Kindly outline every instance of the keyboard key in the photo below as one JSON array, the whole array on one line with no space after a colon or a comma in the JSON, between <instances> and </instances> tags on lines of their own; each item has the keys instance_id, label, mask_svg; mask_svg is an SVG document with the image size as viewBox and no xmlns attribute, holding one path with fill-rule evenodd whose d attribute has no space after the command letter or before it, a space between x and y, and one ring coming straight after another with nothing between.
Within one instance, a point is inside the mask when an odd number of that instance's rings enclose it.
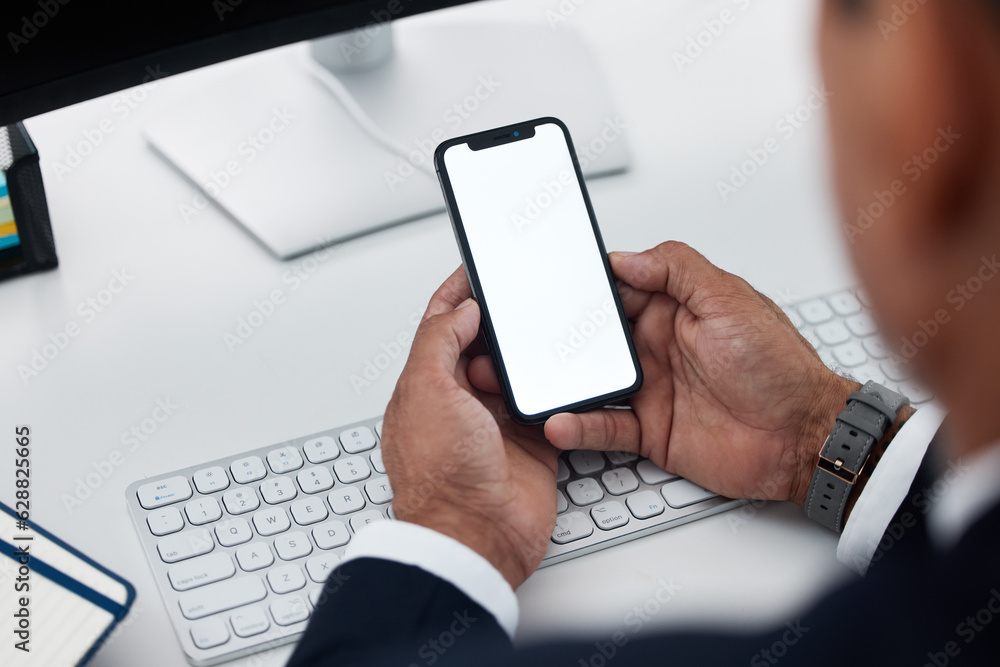
<instances>
[{"instance_id":1,"label":"keyboard key","mask_svg":"<svg viewBox=\"0 0 1000 667\"><path fill-rule=\"evenodd\" d=\"M570 471L568 466L564 459L561 456L558 460L558 466L556 478L556 483L561 483L569 479L570 475Z\"/></svg>"},{"instance_id":2,"label":"keyboard key","mask_svg":"<svg viewBox=\"0 0 1000 667\"><path fill-rule=\"evenodd\" d=\"M596 481L590 478L584 478L567 483L566 490L573 503L579 506L584 506L598 502L604 498L604 493Z\"/></svg>"},{"instance_id":3,"label":"keyboard key","mask_svg":"<svg viewBox=\"0 0 1000 667\"><path fill-rule=\"evenodd\" d=\"M664 471L649 460L642 460L636 467L636 471L644 483L651 485L659 484L678 477L678 475Z\"/></svg>"},{"instance_id":4,"label":"keyboard key","mask_svg":"<svg viewBox=\"0 0 1000 667\"><path fill-rule=\"evenodd\" d=\"M618 467L634 461L638 459L638 455L630 452L605 452L605 456L609 459L611 465Z\"/></svg>"},{"instance_id":5,"label":"keyboard key","mask_svg":"<svg viewBox=\"0 0 1000 667\"><path fill-rule=\"evenodd\" d=\"M665 485L661 490L661 494L669 506L676 509L682 508L695 503L717 497L715 493L708 491L701 487L685 479L680 479Z\"/></svg>"},{"instance_id":6,"label":"keyboard key","mask_svg":"<svg viewBox=\"0 0 1000 667\"><path fill-rule=\"evenodd\" d=\"M793 308L783 307L782 310L794 327L797 329L803 327L804 321L802 318Z\"/></svg>"},{"instance_id":7,"label":"keyboard key","mask_svg":"<svg viewBox=\"0 0 1000 667\"><path fill-rule=\"evenodd\" d=\"M274 546L276 552L279 558L286 561L293 560L306 556L312 552L312 546L306 534L300 531L294 531L289 533L282 535L275 539Z\"/></svg>"},{"instance_id":8,"label":"keyboard key","mask_svg":"<svg viewBox=\"0 0 1000 667\"><path fill-rule=\"evenodd\" d=\"M255 491L251 488L238 488L226 492L223 497L223 501L226 507L227 512L236 515L259 509L260 501Z\"/></svg>"},{"instance_id":9,"label":"keyboard key","mask_svg":"<svg viewBox=\"0 0 1000 667\"><path fill-rule=\"evenodd\" d=\"M834 295L828 298L828 302L836 314L842 317L853 315L858 313L862 310L862 305L854 295L849 292L843 292Z\"/></svg>"},{"instance_id":10,"label":"keyboard key","mask_svg":"<svg viewBox=\"0 0 1000 667\"><path fill-rule=\"evenodd\" d=\"M393 498L393 492L388 477L379 477L371 480L365 484L365 490L372 503L377 504L384 504L390 502Z\"/></svg>"},{"instance_id":11,"label":"keyboard key","mask_svg":"<svg viewBox=\"0 0 1000 667\"><path fill-rule=\"evenodd\" d=\"M274 562L274 558L267 544L259 542L244 546L237 550L236 555L237 562L244 571L251 572L270 566Z\"/></svg>"},{"instance_id":12,"label":"keyboard key","mask_svg":"<svg viewBox=\"0 0 1000 667\"><path fill-rule=\"evenodd\" d=\"M303 460L296 448L291 446L286 446L270 451L267 455L268 464L275 473L282 473L297 470L303 466Z\"/></svg>"},{"instance_id":13,"label":"keyboard key","mask_svg":"<svg viewBox=\"0 0 1000 667\"><path fill-rule=\"evenodd\" d=\"M877 330L874 322L870 316L864 313L849 317L845 321L847 327L855 336L862 337L866 337L875 334Z\"/></svg>"},{"instance_id":14,"label":"keyboard key","mask_svg":"<svg viewBox=\"0 0 1000 667\"><path fill-rule=\"evenodd\" d=\"M562 491L558 490L556 491L557 497L557 514L561 514L568 510L568 501L565 495Z\"/></svg>"},{"instance_id":15,"label":"keyboard key","mask_svg":"<svg viewBox=\"0 0 1000 667\"><path fill-rule=\"evenodd\" d=\"M340 434L340 442L346 452L350 454L354 454L371 449L376 446L376 441L375 436L368 427L358 427L351 429L347 429Z\"/></svg>"},{"instance_id":16,"label":"keyboard key","mask_svg":"<svg viewBox=\"0 0 1000 667\"><path fill-rule=\"evenodd\" d=\"M634 473L629 468L621 468L607 471L602 474L601 480L606 489L613 495L620 495L634 491L638 489L639 483Z\"/></svg>"},{"instance_id":17,"label":"keyboard key","mask_svg":"<svg viewBox=\"0 0 1000 667\"><path fill-rule=\"evenodd\" d=\"M351 527L355 534L360 530L369 525L386 519L379 510L368 510L357 514L351 518L350 523Z\"/></svg>"},{"instance_id":18,"label":"keyboard key","mask_svg":"<svg viewBox=\"0 0 1000 667\"><path fill-rule=\"evenodd\" d=\"M860 288L855 291L857 297L862 304L866 308L871 308L871 301L867 291L867 290Z\"/></svg>"},{"instance_id":19,"label":"keyboard key","mask_svg":"<svg viewBox=\"0 0 1000 667\"><path fill-rule=\"evenodd\" d=\"M306 569L309 576L313 581L320 584L324 583L329 576L339 563L341 559L337 554L331 553L327 553L309 559L306 563Z\"/></svg>"},{"instance_id":20,"label":"keyboard key","mask_svg":"<svg viewBox=\"0 0 1000 667\"><path fill-rule=\"evenodd\" d=\"M332 436L322 436L305 441L307 442L303 443L303 452L306 458L310 463L319 464L337 458L340 454L340 449L335 440Z\"/></svg>"},{"instance_id":21,"label":"keyboard key","mask_svg":"<svg viewBox=\"0 0 1000 667\"><path fill-rule=\"evenodd\" d=\"M328 501L334 513L341 515L348 514L360 510L365 506L366 502L362 493L357 487L349 486L335 490L328 495Z\"/></svg>"},{"instance_id":22,"label":"keyboard key","mask_svg":"<svg viewBox=\"0 0 1000 667\"><path fill-rule=\"evenodd\" d=\"M189 560L173 566L168 570L168 577L173 588L178 591L183 591L216 582L234 576L236 569L228 553L218 552Z\"/></svg>"},{"instance_id":23,"label":"keyboard key","mask_svg":"<svg viewBox=\"0 0 1000 667\"><path fill-rule=\"evenodd\" d=\"M262 536L270 536L288 530L290 526L290 522L284 509L280 508L269 508L257 513L253 517L253 523L258 533Z\"/></svg>"},{"instance_id":24,"label":"keyboard key","mask_svg":"<svg viewBox=\"0 0 1000 667\"><path fill-rule=\"evenodd\" d=\"M880 367L888 379L894 382L900 382L906 380L909 376L907 365L908 362L902 362L902 363L891 357L881 361Z\"/></svg>"},{"instance_id":25,"label":"keyboard key","mask_svg":"<svg viewBox=\"0 0 1000 667\"><path fill-rule=\"evenodd\" d=\"M299 486L305 494L311 494L317 493L328 490L334 486L334 480L332 474L328 468L322 467L312 467L298 472L296 478Z\"/></svg>"},{"instance_id":26,"label":"keyboard key","mask_svg":"<svg viewBox=\"0 0 1000 667\"><path fill-rule=\"evenodd\" d=\"M154 512L147 516L147 524L152 534L158 536L162 536L176 532L183 528L184 522L179 511L175 508L165 508L165 509Z\"/></svg>"},{"instance_id":27,"label":"keyboard key","mask_svg":"<svg viewBox=\"0 0 1000 667\"><path fill-rule=\"evenodd\" d=\"M835 320L817 327L815 331L822 344L832 346L839 345L848 341L851 337L850 333L845 325L840 321Z\"/></svg>"},{"instance_id":28,"label":"keyboard key","mask_svg":"<svg viewBox=\"0 0 1000 667\"><path fill-rule=\"evenodd\" d=\"M249 607L238 610L230 616L230 622L236 635L243 638L257 635L262 633L269 629L270 622L265 612L258 607Z\"/></svg>"},{"instance_id":29,"label":"keyboard key","mask_svg":"<svg viewBox=\"0 0 1000 667\"><path fill-rule=\"evenodd\" d=\"M272 590L279 595L296 590L300 589L305 586L306 580L301 568L294 564L290 564L271 569L267 574L267 580Z\"/></svg>"},{"instance_id":30,"label":"keyboard key","mask_svg":"<svg viewBox=\"0 0 1000 667\"><path fill-rule=\"evenodd\" d=\"M371 470L365 459L357 456L351 456L337 462L334 466L334 470L338 479L343 483L347 484L366 479L371 475Z\"/></svg>"},{"instance_id":31,"label":"keyboard key","mask_svg":"<svg viewBox=\"0 0 1000 667\"><path fill-rule=\"evenodd\" d=\"M229 641L230 637L230 633L224 622L220 619L206 619L192 625L191 630L192 639L196 647L203 649L209 649L223 644Z\"/></svg>"},{"instance_id":32,"label":"keyboard key","mask_svg":"<svg viewBox=\"0 0 1000 667\"><path fill-rule=\"evenodd\" d=\"M379 420L375 426L375 429L377 434L380 439L382 438L382 429L384 421L385 420Z\"/></svg>"},{"instance_id":33,"label":"keyboard key","mask_svg":"<svg viewBox=\"0 0 1000 667\"><path fill-rule=\"evenodd\" d=\"M190 620L194 620L261 600L266 596L267 592L261 580L256 576L243 576L223 581L182 593L179 597L179 603L183 616Z\"/></svg>"},{"instance_id":34,"label":"keyboard key","mask_svg":"<svg viewBox=\"0 0 1000 667\"><path fill-rule=\"evenodd\" d=\"M326 550L335 548L347 544L350 539L350 534L345 524L340 521L329 521L313 528L312 531L313 538L318 548Z\"/></svg>"},{"instance_id":35,"label":"keyboard key","mask_svg":"<svg viewBox=\"0 0 1000 667\"><path fill-rule=\"evenodd\" d=\"M214 548L214 543L208 530L199 528L175 534L165 537L158 542L157 547L161 559L166 563L173 563L211 552Z\"/></svg>"},{"instance_id":36,"label":"keyboard key","mask_svg":"<svg viewBox=\"0 0 1000 667\"><path fill-rule=\"evenodd\" d=\"M598 527L604 530L609 530L626 525L629 521L629 516L623 505L617 501L610 501L591 508L591 516Z\"/></svg>"},{"instance_id":37,"label":"keyboard key","mask_svg":"<svg viewBox=\"0 0 1000 667\"><path fill-rule=\"evenodd\" d=\"M852 341L834 348L833 353L834 357L841 366L848 368L852 368L861 365L867 361L867 356L862 347L857 341Z\"/></svg>"},{"instance_id":38,"label":"keyboard key","mask_svg":"<svg viewBox=\"0 0 1000 667\"><path fill-rule=\"evenodd\" d=\"M229 479L224 469L218 466L207 468L198 471L194 474L193 479L196 489L203 494L208 494L223 490L229 487L230 484Z\"/></svg>"},{"instance_id":39,"label":"keyboard key","mask_svg":"<svg viewBox=\"0 0 1000 667\"><path fill-rule=\"evenodd\" d=\"M177 476L146 484L139 487L137 491L137 497L142 507L148 510L158 508L173 503L186 500L193 495L192 489L186 478L181 476Z\"/></svg>"},{"instance_id":40,"label":"keyboard key","mask_svg":"<svg viewBox=\"0 0 1000 667\"><path fill-rule=\"evenodd\" d=\"M583 512L572 512L558 516L551 540L557 544L566 544L570 542L585 538L593 534L594 526L593 522Z\"/></svg>"},{"instance_id":41,"label":"keyboard key","mask_svg":"<svg viewBox=\"0 0 1000 667\"><path fill-rule=\"evenodd\" d=\"M911 403L915 405L925 403L933 399L934 395L929 391L917 383L910 381L905 381L900 387L901 393L910 399Z\"/></svg>"},{"instance_id":42,"label":"keyboard key","mask_svg":"<svg viewBox=\"0 0 1000 667\"><path fill-rule=\"evenodd\" d=\"M325 520L328 516L328 512L322 498L307 498L293 503L290 508L292 516L296 523L303 526L310 525Z\"/></svg>"},{"instance_id":43,"label":"keyboard key","mask_svg":"<svg viewBox=\"0 0 1000 667\"><path fill-rule=\"evenodd\" d=\"M235 481L242 484L249 483L264 478L267 473L262 460L257 456L244 457L233 462L230 467L230 471Z\"/></svg>"},{"instance_id":44,"label":"keyboard key","mask_svg":"<svg viewBox=\"0 0 1000 667\"><path fill-rule=\"evenodd\" d=\"M870 357L881 360L889 356L890 351L883 341L877 337L871 337L864 339L863 344L864 348Z\"/></svg>"},{"instance_id":45,"label":"keyboard key","mask_svg":"<svg viewBox=\"0 0 1000 667\"><path fill-rule=\"evenodd\" d=\"M319 588L315 588L309 592L308 599L315 610L327 597L325 594L325 589L321 587Z\"/></svg>"},{"instance_id":46,"label":"keyboard key","mask_svg":"<svg viewBox=\"0 0 1000 667\"><path fill-rule=\"evenodd\" d=\"M589 475L604 469L605 465L603 456L599 451L578 450L570 453L568 457L570 465L577 474L583 476Z\"/></svg>"},{"instance_id":47,"label":"keyboard key","mask_svg":"<svg viewBox=\"0 0 1000 667\"><path fill-rule=\"evenodd\" d=\"M665 505L660 497L652 491L644 490L629 497L626 501L627 506L633 515L638 519L646 519L663 513L665 509Z\"/></svg>"},{"instance_id":48,"label":"keyboard key","mask_svg":"<svg viewBox=\"0 0 1000 667\"><path fill-rule=\"evenodd\" d=\"M263 482L260 486L260 492L265 502L273 505L293 499L297 496L297 491L290 477L274 477Z\"/></svg>"},{"instance_id":49,"label":"keyboard key","mask_svg":"<svg viewBox=\"0 0 1000 667\"><path fill-rule=\"evenodd\" d=\"M185 507L185 512L191 525L202 525L220 519L222 515L222 510L217 500L212 497L204 497L190 501Z\"/></svg>"},{"instance_id":50,"label":"keyboard key","mask_svg":"<svg viewBox=\"0 0 1000 667\"><path fill-rule=\"evenodd\" d=\"M271 614L277 624L281 626L286 626L307 620L310 615L309 608L305 599L298 596L275 600L270 605Z\"/></svg>"},{"instance_id":51,"label":"keyboard key","mask_svg":"<svg viewBox=\"0 0 1000 667\"><path fill-rule=\"evenodd\" d=\"M386 474L386 470L383 461L382 450L378 449L370 455L371 464L375 471L381 474Z\"/></svg>"},{"instance_id":52,"label":"keyboard key","mask_svg":"<svg viewBox=\"0 0 1000 667\"><path fill-rule=\"evenodd\" d=\"M215 527L216 536L221 546L228 547L248 542L252 539L253 534L249 524L245 519L232 519L218 523Z\"/></svg>"},{"instance_id":53,"label":"keyboard key","mask_svg":"<svg viewBox=\"0 0 1000 667\"><path fill-rule=\"evenodd\" d=\"M818 337L812 329L803 329L799 331L809 344L814 348L819 348L822 344Z\"/></svg>"},{"instance_id":54,"label":"keyboard key","mask_svg":"<svg viewBox=\"0 0 1000 667\"><path fill-rule=\"evenodd\" d=\"M860 366L850 370L851 377L863 384L869 381L873 381L880 384L885 384L887 380L885 376L877 364L873 362L868 362Z\"/></svg>"},{"instance_id":55,"label":"keyboard key","mask_svg":"<svg viewBox=\"0 0 1000 667\"><path fill-rule=\"evenodd\" d=\"M798 311L807 324L814 325L821 324L828 321L833 318L834 314L830 307L826 305L823 301L818 299L803 303L798 307Z\"/></svg>"}]
</instances>

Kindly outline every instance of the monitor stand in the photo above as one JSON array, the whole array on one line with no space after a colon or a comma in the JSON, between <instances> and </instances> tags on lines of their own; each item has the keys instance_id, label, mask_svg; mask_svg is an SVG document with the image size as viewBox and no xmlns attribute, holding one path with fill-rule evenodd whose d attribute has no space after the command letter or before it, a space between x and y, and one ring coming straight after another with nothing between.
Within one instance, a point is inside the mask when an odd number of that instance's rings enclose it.
<instances>
[{"instance_id":1,"label":"monitor stand","mask_svg":"<svg viewBox=\"0 0 1000 667\"><path fill-rule=\"evenodd\" d=\"M628 167L624 121L617 115L607 84L585 43L572 31L512 23L428 25L396 24L392 40L388 24L381 26L386 34L344 62L336 62L362 31L250 56L210 87L160 114L143 129L151 146L204 193L178 205L181 218L194 225L211 200L278 257L286 260L320 247L443 211L443 200L432 165L433 150L444 139L537 117L556 116L568 123L586 176L620 172Z\"/></svg>"}]
</instances>

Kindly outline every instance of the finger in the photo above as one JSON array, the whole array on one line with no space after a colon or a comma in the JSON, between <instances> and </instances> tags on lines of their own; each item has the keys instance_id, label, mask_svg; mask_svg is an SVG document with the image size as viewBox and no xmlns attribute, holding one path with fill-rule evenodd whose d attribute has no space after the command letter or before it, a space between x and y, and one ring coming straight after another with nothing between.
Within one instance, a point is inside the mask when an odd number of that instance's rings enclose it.
<instances>
[{"instance_id":1,"label":"finger","mask_svg":"<svg viewBox=\"0 0 1000 667\"><path fill-rule=\"evenodd\" d=\"M421 321L440 314L454 311L457 307L472 295L471 289L463 266L460 265L444 282L433 295L430 300Z\"/></svg>"},{"instance_id":2,"label":"finger","mask_svg":"<svg viewBox=\"0 0 1000 667\"><path fill-rule=\"evenodd\" d=\"M646 308L652 299L654 293L645 290L641 290L629 284L623 280L617 279L616 285L621 302L627 318L632 319L639 317Z\"/></svg>"},{"instance_id":3,"label":"finger","mask_svg":"<svg viewBox=\"0 0 1000 667\"><path fill-rule=\"evenodd\" d=\"M602 409L580 414L564 413L556 415L548 419L545 425L545 437L556 447L563 450L582 449L605 451L623 451L640 453L641 433L639 421L632 410L620 409Z\"/></svg>"},{"instance_id":4,"label":"finger","mask_svg":"<svg viewBox=\"0 0 1000 667\"><path fill-rule=\"evenodd\" d=\"M475 339L479 329L479 309L474 300L468 298L455 309L426 319L418 326L404 373L408 373L416 371L425 373L444 371L450 375L454 373L463 350Z\"/></svg>"},{"instance_id":5,"label":"finger","mask_svg":"<svg viewBox=\"0 0 1000 667\"><path fill-rule=\"evenodd\" d=\"M682 304L696 311L699 294L717 295L720 289L724 289L731 276L711 263L702 255L685 244L669 240L640 254L610 253L610 259L614 273L628 284L639 290L650 292L665 292Z\"/></svg>"},{"instance_id":6,"label":"finger","mask_svg":"<svg viewBox=\"0 0 1000 667\"><path fill-rule=\"evenodd\" d=\"M473 358L468 365L468 377L471 384L479 390L494 394L501 393L500 384L496 374L494 366L490 357L484 355Z\"/></svg>"}]
</instances>

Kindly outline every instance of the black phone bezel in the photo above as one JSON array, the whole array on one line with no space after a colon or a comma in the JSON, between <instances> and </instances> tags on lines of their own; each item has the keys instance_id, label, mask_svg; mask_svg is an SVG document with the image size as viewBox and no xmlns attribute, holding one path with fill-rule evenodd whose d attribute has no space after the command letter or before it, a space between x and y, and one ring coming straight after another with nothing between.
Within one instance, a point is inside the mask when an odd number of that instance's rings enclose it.
<instances>
[{"instance_id":1,"label":"black phone bezel","mask_svg":"<svg viewBox=\"0 0 1000 667\"><path fill-rule=\"evenodd\" d=\"M442 142L435 151L434 162L445 200L448 213L473 295L480 306L481 326L497 375L508 412L516 422L529 425L543 423L553 415L565 412L583 412L618 402L635 394L643 385L643 373L627 318L619 296L611 266L568 127L559 118L543 117L532 120L459 137ZM500 145L534 138L536 126L553 124L559 127L564 137L600 252L622 328L625 334L637 379L630 387L532 415L524 414L518 409L499 347L487 301L484 296L481 284L444 160L447 149L467 143L473 151L486 150Z\"/></svg>"}]
</instances>

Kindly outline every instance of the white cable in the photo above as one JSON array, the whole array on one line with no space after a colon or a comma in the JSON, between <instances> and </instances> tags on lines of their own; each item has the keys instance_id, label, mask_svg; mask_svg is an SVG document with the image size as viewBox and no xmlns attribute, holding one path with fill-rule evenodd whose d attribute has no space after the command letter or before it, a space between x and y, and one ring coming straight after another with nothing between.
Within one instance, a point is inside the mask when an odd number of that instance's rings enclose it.
<instances>
[{"instance_id":1,"label":"white cable","mask_svg":"<svg viewBox=\"0 0 1000 667\"><path fill-rule=\"evenodd\" d=\"M353 120L379 144L409 162L414 168L418 169L431 176L436 178L435 172L430 163L429 156L416 165L410 158L410 154L418 149L410 149L390 135L377 125L358 103L354 97L339 79L328 70L313 59L309 54L300 53L299 58L302 66L320 82L338 101Z\"/></svg>"}]
</instances>

